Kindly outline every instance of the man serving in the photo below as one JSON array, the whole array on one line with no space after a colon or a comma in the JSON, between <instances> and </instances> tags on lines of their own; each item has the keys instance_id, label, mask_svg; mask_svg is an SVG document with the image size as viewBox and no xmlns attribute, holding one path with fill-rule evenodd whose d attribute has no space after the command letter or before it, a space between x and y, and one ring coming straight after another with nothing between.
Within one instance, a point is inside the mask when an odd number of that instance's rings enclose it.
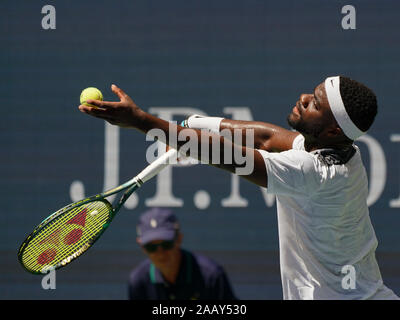
<instances>
[{"instance_id":1,"label":"man serving","mask_svg":"<svg viewBox=\"0 0 400 320\"><path fill-rule=\"evenodd\" d=\"M121 98L119 102L91 100L86 101L98 108L80 105L80 111L123 127L135 128L144 133L156 128L163 131L167 143L179 150L185 145L188 139L180 141L172 138L182 135L196 138L197 146L184 153L201 160L205 149L211 165L235 173L244 166L231 155L246 154L251 161L253 170L242 177L262 187L277 198L281 274L284 299L400 299L384 285L375 256L377 241L370 219L367 203L368 183L360 152L353 142L370 128L377 113L377 101L374 93L361 83L345 77L329 77L317 86L311 94L302 94L288 117L288 124L297 131L291 131L265 122L237 121L214 117L193 116L185 121L185 126L177 126L145 112L138 107L127 94L113 84L111 90ZM241 128L244 137L252 128L254 146L238 145L221 135L214 139L221 130L234 132ZM343 284L343 268L351 268L354 272L354 285L348 286ZM222 162L212 163L217 153ZM204 129L210 133L205 136Z\"/></svg>"}]
</instances>

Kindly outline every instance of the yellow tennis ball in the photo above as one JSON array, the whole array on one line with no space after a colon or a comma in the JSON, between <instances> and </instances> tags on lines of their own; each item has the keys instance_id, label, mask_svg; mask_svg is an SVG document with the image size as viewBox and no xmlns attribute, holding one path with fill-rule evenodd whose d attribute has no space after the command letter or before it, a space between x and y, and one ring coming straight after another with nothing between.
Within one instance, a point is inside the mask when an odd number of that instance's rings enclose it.
<instances>
[{"instance_id":1,"label":"yellow tennis ball","mask_svg":"<svg viewBox=\"0 0 400 320\"><path fill-rule=\"evenodd\" d=\"M101 91L96 88L92 87L88 87L81 92L80 99L80 103L83 105L94 107L97 107L94 105L86 103L86 101L90 99L95 100L103 100L103 96L101 92Z\"/></svg>"}]
</instances>

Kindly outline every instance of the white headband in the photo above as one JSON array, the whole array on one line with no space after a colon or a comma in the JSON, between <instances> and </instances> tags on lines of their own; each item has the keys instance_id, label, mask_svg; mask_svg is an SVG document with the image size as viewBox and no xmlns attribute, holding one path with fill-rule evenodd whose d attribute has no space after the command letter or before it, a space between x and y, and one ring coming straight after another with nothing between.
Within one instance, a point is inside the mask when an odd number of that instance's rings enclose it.
<instances>
[{"instance_id":1,"label":"white headband","mask_svg":"<svg viewBox=\"0 0 400 320\"><path fill-rule=\"evenodd\" d=\"M325 88L329 104L333 114L338 124L348 138L355 140L364 134L365 132L361 131L353 122L346 111L344 104L341 97L340 90L340 76L334 77L328 77L325 81Z\"/></svg>"}]
</instances>

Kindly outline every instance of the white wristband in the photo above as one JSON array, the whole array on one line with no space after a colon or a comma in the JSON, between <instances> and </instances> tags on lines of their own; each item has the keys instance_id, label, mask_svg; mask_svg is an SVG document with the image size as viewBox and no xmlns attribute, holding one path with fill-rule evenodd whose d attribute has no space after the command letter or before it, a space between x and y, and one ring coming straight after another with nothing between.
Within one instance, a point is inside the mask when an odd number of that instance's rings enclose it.
<instances>
[{"instance_id":1,"label":"white wristband","mask_svg":"<svg viewBox=\"0 0 400 320\"><path fill-rule=\"evenodd\" d=\"M225 118L219 117L207 117L199 115L191 115L187 120L187 124L189 128L200 129L205 129L210 131L211 132L215 133L219 133L220 129L220 125L221 121Z\"/></svg>"}]
</instances>

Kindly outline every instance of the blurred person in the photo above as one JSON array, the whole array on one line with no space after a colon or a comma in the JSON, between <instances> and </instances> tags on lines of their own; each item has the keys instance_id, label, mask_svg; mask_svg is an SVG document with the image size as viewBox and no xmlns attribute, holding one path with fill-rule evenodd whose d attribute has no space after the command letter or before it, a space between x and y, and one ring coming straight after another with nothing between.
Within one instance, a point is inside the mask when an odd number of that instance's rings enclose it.
<instances>
[{"instance_id":1,"label":"blurred person","mask_svg":"<svg viewBox=\"0 0 400 320\"><path fill-rule=\"evenodd\" d=\"M132 271L129 278L129 300L232 300L236 299L225 271L221 266L207 257L181 248L183 237L176 217L169 209L153 208L141 215L137 228L137 242L141 247L148 258Z\"/></svg>"}]
</instances>

